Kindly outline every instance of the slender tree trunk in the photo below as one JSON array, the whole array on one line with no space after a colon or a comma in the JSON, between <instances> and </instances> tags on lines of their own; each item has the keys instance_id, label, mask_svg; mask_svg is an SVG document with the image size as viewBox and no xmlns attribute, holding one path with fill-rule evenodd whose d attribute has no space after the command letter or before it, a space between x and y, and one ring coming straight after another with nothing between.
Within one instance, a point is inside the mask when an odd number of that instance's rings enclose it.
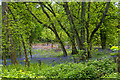
<instances>
[{"instance_id":1,"label":"slender tree trunk","mask_svg":"<svg viewBox=\"0 0 120 80\"><path fill-rule=\"evenodd\" d=\"M4 65L6 65L6 59L5 50L5 46L3 44L5 43L2 43L2 48L3 46L2 51L2 56L4 61Z\"/></svg>"},{"instance_id":2,"label":"slender tree trunk","mask_svg":"<svg viewBox=\"0 0 120 80\"><path fill-rule=\"evenodd\" d=\"M5 34L6 28L5 30L6 26L5 27L6 24L6 19L5 14L6 16L5 12L6 8L6 3L4 2L2 2L2 32L4 32ZM7 35L2 33L3 37L2 35L2 48L3 46L2 50L2 54L4 61L4 65L6 65L6 51L7 53L6 48L6 44L5 46L6 43L4 42L8 40L5 39L7 39L5 35ZM4 40L4 41L3 42L3 40Z\"/></svg>"},{"instance_id":3,"label":"slender tree trunk","mask_svg":"<svg viewBox=\"0 0 120 80\"><path fill-rule=\"evenodd\" d=\"M22 55L21 51L20 40L19 43L19 53L20 59Z\"/></svg>"},{"instance_id":4,"label":"slender tree trunk","mask_svg":"<svg viewBox=\"0 0 120 80\"><path fill-rule=\"evenodd\" d=\"M30 35L29 40L29 52L32 59L32 37ZM31 33L32 35L32 31L31 29Z\"/></svg>"},{"instance_id":5,"label":"slender tree trunk","mask_svg":"<svg viewBox=\"0 0 120 80\"><path fill-rule=\"evenodd\" d=\"M82 26L81 24L81 41L83 45L84 49L85 48L85 44L84 46L85 40L85 12L86 6L86 2L82 2L82 6L81 17L82 20L81 21Z\"/></svg>"},{"instance_id":6,"label":"slender tree trunk","mask_svg":"<svg viewBox=\"0 0 120 80\"><path fill-rule=\"evenodd\" d=\"M68 56L67 55L67 53L65 47L58 34L55 28L56 27L52 27L55 29L53 31L56 36L58 40L61 45L61 46L63 53L64 57Z\"/></svg>"},{"instance_id":7,"label":"slender tree trunk","mask_svg":"<svg viewBox=\"0 0 120 80\"><path fill-rule=\"evenodd\" d=\"M101 42L102 49L106 49L106 30L104 29L100 29Z\"/></svg>"},{"instance_id":8,"label":"slender tree trunk","mask_svg":"<svg viewBox=\"0 0 120 80\"><path fill-rule=\"evenodd\" d=\"M15 52L14 47L13 40L12 39L12 35L10 35L10 41L11 47L10 45L11 55L11 60L12 64L18 64L18 63Z\"/></svg>"},{"instance_id":9,"label":"slender tree trunk","mask_svg":"<svg viewBox=\"0 0 120 80\"><path fill-rule=\"evenodd\" d=\"M3 21L5 22L3 22L6 28L6 33L7 31L6 37L7 41L6 44L7 42L7 48L8 48L10 55L12 65L13 64L18 64L18 63L15 52L14 47L12 36L12 30L8 28L10 27L9 24L8 18L8 14L5 14L8 13L8 6L6 2L2 2L3 11L2 14L4 16ZM11 44L11 46L9 45L10 44ZM5 12L6 10L6 13ZM8 42L11 42L9 43Z\"/></svg>"},{"instance_id":10,"label":"slender tree trunk","mask_svg":"<svg viewBox=\"0 0 120 80\"><path fill-rule=\"evenodd\" d=\"M120 49L120 0L118 4L118 12L119 14L118 14L119 20L118 20L118 25L119 27L118 27L119 31L118 31L118 49ZM117 64L118 64L118 72L119 72L119 74L118 75L120 75L120 52L118 52L118 60L117 60ZM120 51L120 50L119 50Z\"/></svg>"},{"instance_id":11,"label":"slender tree trunk","mask_svg":"<svg viewBox=\"0 0 120 80\"><path fill-rule=\"evenodd\" d=\"M29 43L29 52L32 59L32 43Z\"/></svg>"},{"instance_id":12,"label":"slender tree trunk","mask_svg":"<svg viewBox=\"0 0 120 80\"><path fill-rule=\"evenodd\" d=\"M21 37L23 45L25 55L25 59L28 66L29 68L29 63L27 55L27 53L24 40L22 34Z\"/></svg>"}]
</instances>

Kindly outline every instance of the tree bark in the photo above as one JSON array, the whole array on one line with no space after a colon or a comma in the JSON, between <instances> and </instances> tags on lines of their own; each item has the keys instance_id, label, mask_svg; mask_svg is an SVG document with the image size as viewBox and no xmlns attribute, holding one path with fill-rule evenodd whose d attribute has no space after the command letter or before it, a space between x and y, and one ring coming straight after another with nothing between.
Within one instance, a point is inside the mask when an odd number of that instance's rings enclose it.
<instances>
[{"instance_id":1,"label":"tree bark","mask_svg":"<svg viewBox=\"0 0 120 80\"><path fill-rule=\"evenodd\" d=\"M106 49L106 30L104 29L100 29L101 42L102 49Z\"/></svg>"},{"instance_id":2,"label":"tree bark","mask_svg":"<svg viewBox=\"0 0 120 80\"><path fill-rule=\"evenodd\" d=\"M120 49L120 0L118 4L118 12L119 14L118 14L119 19L118 19L118 25L119 27L118 28L119 30L118 30L118 49ZM120 75L120 52L118 52L118 60L117 60L117 64L118 64L118 72L119 72L119 74L118 75ZM120 50L119 51L120 51Z\"/></svg>"},{"instance_id":3,"label":"tree bark","mask_svg":"<svg viewBox=\"0 0 120 80\"><path fill-rule=\"evenodd\" d=\"M82 6L81 17L81 41L83 45L84 49L85 48L85 44L84 46L85 40L85 13L86 9L85 11L86 7L86 2L82 2Z\"/></svg>"},{"instance_id":4,"label":"tree bark","mask_svg":"<svg viewBox=\"0 0 120 80\"><path fill-rule=\"evenodd\" d=\"M32 60L32 43L29 43L29 52Z\"/></svg>"},{"instance_id":5,"label":"tree bark","mask_svg":"<svg viewBox=\"0 0 120 80\"><path fill-rule=\"evenodd\" d=\"M5 32L7 30L5 29L6 27L3 26L3 25L6 25L6 17L3 17L4 16L7 15L5 14L5 10L6 10L6 3L5 2L2 2L2 22L3 24L2 24L2 34L3 36L2 36L2 46L3 48L2 48L2 56L4 61L4 65L6 65L6 45L5 44L7 44L4 42L8 38L5 36L6 34L3 34L3 32ZM3 40L4 40L4 41Z\"/></svg>"},{"instance_id":6,"label":"tree bark","mask_svg":"<svg viewBox=\"0 0 120 80\"><path fill-rule=\"evenodd\" d=\"M80 39L77 31L74 24L72 16L69 10L68 3L66 1L65 4L63 6L64 8L69 21L69 23L71 26L71 37L72 35L71 39L73 43L72 44L72 50L75 51L71 53L73 54L77 54L78 52L74 43L74 35L76 37L80 44L82 45ZM81 47L82 48L84 47L81 46Z\"/></svg>"},{"instance_id":7,"label":"tree bark","mask_svg":"<svg viewBox=\"0 0 120 80\"><path fill-rule=\"evenodd\" d=\"M29 63L27 55L27 53L24 40L23 36L21 35L22 42L24 50L25 56L25 60L27 61L25 61L27 64L29 68Z\"/></svg>"},{"instance_id":8,"label":"tree bark","mask_svg":"<svg viewBox=\"0 0 120 80\"><path fill-rule=\"evenodd\" d=\"M29 52L32 59L32 36L31 38L32 33L32 29L31 31L31 36L30 34L29 41Z\"/></svg>"},{"instance_id":9,"label":"tree bark","mask_svg":"<svg viewBox=\"0 0 120 80\"><path fill-rule=\"evenodd\" d=\"M6 59L5 50L5 46L3 44L5 43L2 43L2 48L3 46L2 51L2 56L4 61L4 65L6 65Z\"/></svg>"},{"instance_id":10,"label":"tree bark","mask_svg":"<svg viewBox=\"0 0 120 80\"><path fill-rule=\"evenodd\" d=\"M18 64L18 63L15 52L14 47L13 40L12 39L12 35L10 35L10 41L11 47L10 45L11 55L11 60L12 64Z\"/></svg>"}]
</instances>

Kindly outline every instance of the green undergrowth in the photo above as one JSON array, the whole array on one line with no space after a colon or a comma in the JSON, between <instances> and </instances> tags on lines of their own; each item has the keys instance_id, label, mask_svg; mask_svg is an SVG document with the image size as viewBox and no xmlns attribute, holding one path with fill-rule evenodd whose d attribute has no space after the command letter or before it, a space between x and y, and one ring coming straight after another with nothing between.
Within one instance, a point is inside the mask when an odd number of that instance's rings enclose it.
<instances>
[{"instance_id":1,"label":"green undergrowth","mask_svg":"<svg viewBox=\"0 0 120 80\"><path fill-rule=\"evenodd\" d=\"M40 67L37 63L32 63L31 62L30 67L19 65L13 65L3 66L2 68L2 72L1 74L4 79L4 77L9 78L89 78L94 79L106 77L109 75L112 77L112 74L114 74L116 70L117 66L117 65L113 60L109 59L104 59L100 60L96 60L94 61L90 60L89 62L81 63L73 63L61 64L57 64L54 66L50 65L46 65L42 63Z\"/></svg>"}]
</instances>

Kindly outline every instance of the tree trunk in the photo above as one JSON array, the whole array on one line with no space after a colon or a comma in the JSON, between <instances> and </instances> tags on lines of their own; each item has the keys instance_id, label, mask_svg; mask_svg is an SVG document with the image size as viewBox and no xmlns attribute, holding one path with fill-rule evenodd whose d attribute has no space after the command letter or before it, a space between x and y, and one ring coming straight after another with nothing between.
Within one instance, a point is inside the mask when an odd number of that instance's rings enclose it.
<instances>
[{"instance_id":1,"label":"tree trunk","mask_svg":"<svg viewBox=\"0 0 120 80\"><path fill-rule=\"evenodd\" d=\"M29 63L27 55L27 53L24 40L22 34L21 37L23 45L25 56L26 61L25 61L27 64L29 68Z\"/></svg>"},{"instance_id":2,"label":"tree trunk","mask_svg":"<svg viewBox=\"0 0 120 80\"><path fill-rule=\"evenodd\" d=\"M92 44L88 42L87 53L88 54L88 58L91 58L92 57L91 53L91 49L92 45L91 47Z\"/></svg>"},{"instance_id":3,"label":"tree trunk","mask_svg":"<svg viewBox=\"0 0 120 80\"><path fill-rule=\"evenodd\" d=\"M22 55L21 50L20 41L19 44L19 53L20 59Z\"/></svg>"},{"instance_id":4,"label":"tree trunk","mask_svg":"<svg viewBox=\"0 0 120 80\"><path fill-rule=\"evenodd\" d=\"M11 60L12 64L18 64L18 63L15 52L14 47L13 40L12 39L12 35L10 35L10 41L11 47L10 45L11 55Z\"/></svg>"},{"instance_id":5,"label":"tree trunk","mask_svg":"<svg viewBox=\"0 0 120 80\"><path fill-rule=\"evenodd\" d=\"M4 65L6 65L6 59L5 50L5 46L3 44L5 43L2 43L2 48L3 46L2 51L2 56L4 61Z\"/></svg>"},{"instance_id":6,"label":"tree trunk","mask_svg":"<svg viewBox=\"0 0 120 80\"><path fill-rule=\"evenodd\" d=\"M29 47L29 52L32 59L32 43L28 43L30 44Z\"/></svg>"},{"instance_id":7,"label":"tree trunk","mask_svg":"<svg viewBox=\"0 0 120 80\"><path fill-rule=\"evenodd\" d=\"M74 43L75 42L74 37L75 36L78 40L80 43L80 39L77 31L74 24L72 16L69 10L68 3L66 1L65 4L63 6L64 8L69 21L69 23L71 26L71 35L70 39L72 43L72 52L73 50L72 54L77 54L78 52Z\"/></svg>"},{"instance_id":8,"label":"tree trunk","mask_svg":"<svg viewBox=\"0 0 120 80\"><path fill-rule=\"evenodd\" d=\"M72 54L77 54L78 52L76 48L75 43L72 43L72 53L70 54L74 55Z\"/></svg>"},{"instance_id":9,"label":"tree trunk","mask_svg":"<svg viewBox=\"0 0 120 80\"><path fill-rule=\"evenodd\" d=\"M4 23L4 27L6 27L6 32L8 33L6 34L6 39L7 39L7 47L10 53L11 62L12 64L18 64L18 62L16 56L14 48L13 39L12 39L12 30L8 28L11 27L9 26L8 14L5 13L5 11L8 13L8 6L6 2L2 2L2 7L3 7L2 15L4 16L3 20L4 22L3 23ZM11 44L11 46L9 44ZM9 43L10 42L10 43Z\"/></svg>"},{"instance_id":10,"label":"tree trunk","mask_svg":"<svg viewBox=\"0 0 120 80\"><path fill-rule=\"evenodd\" d=\"M93 30L91 35L90 36L89 40L88 41L88 47L89 45L88 50L89 48L88 52L88 56L90 53L89 49L90 50L91 43L95 33L96 33L96 32L100 27L103 22L103 21L105 18L109 8L110 4L110 2L107 2L107 5L104 13L103 14L103 15L99 23L94 30ZM90 57L89 55L88 58Z\"/></svg>"},{"instance_id":11,"label":"tree trunk","mask_svg":"<svg viewBox=\"0 0 120 80\"><path fill-rule=\"evenodd\" d=\"M106 49L106 30L104 29L100 29L101 42L102 49Z\"/></svg>"},{"instance_id":12,"label":"tree trunk","mask_svg":"<svg viewBox=\"0 0 120 80\"><path fill-rule=\"evenodd\" d=\"M77 50L75 46L75 42L72 37L72 35L70 35L68 31L64 28L60 21L60 19L59 21L56 17L56 15L52 7L50 7L52 6L48 4L51 9L51 10L45 5L43 4L54 16L57 20L60 26L65 32L70 39L71 43L73 47L71 48L75 48L71 50L73 50L72 54L75 53L76 55L77 51ZM79 41L78 37L76 35L77 38L76 39L78 40L78 44L79 42ZM79 46L80 48L81 46L81 44L79 44ZM72 30L71 32L73 33Z\"/></svg>"},{"instance_id":13,"label":"tree trunk","mask_svg":"<svg viewBox=\"0 0 120 80\"><path fill-rule=\"evenodd\" d=\"M29 40L29 52L32 59L32 38L30 35ZM31 31L31 35L32 35L32 29Z\"/></svg>"},{"instance_id":14,"label":"tree trunk","mask_svg":"<svg viewBox=\"0 0 120 80\"><path fill-rule=\"evenodd\" d=\"M54 28L54 31L53 31L56 36L58 40L61 45L61 46L63 53L64 57L68 56L67 55L67 53L65 47L58 34L55 28L56 27L52 27Z\"/></svg>"},{"instance_id":15,"label":"tree trunk","mask_svg":"<svg viewBox=\"0 0 120 80\"><path fill-rule=\"evenodd\" d=\"M84 46L85 40L85 12L86 6L86 2L82 2L82 6L81 17L82 21L81 19L81 43L82 43L84 48L85 48L85 44Z\"/></svg>"},{"instance_id":16,"label":"tree trunk","mask_svg":"<svg viewBox=\"0 0 120 80\"><path fill-rule=\"evenodd\" d=\"M120 49L120 20L118 20L118 25L119 27L118 28L119 30L118 30L118 49ZM118 64L118 72L119 72L119 74L118 75L120 75L120 52L118 52L118 61L117 61L117 64ZM118 14L119 19L120 19L120 0L118 4L118 12L119 14ZM120 50L119 50L120 51Z\"/></svg>"},{"instance_id":17,"label":"tree trunk","mask_svg":"<svg viewBox=\"0 0 120 80\"><path fill-rule=\"evenodd\" d=\"M5 33L6 30L5 28L7 27L3 25L6 25L6 17L3 17L3 16L7 15L5 14L5 10L6 10L6 2L2 2L2 22L3 24L2 24L2 34L3 36L2 36L2 46L3 48L2 48L2 56L4 61L4 65L6 65L6 53L7 51L6 51L6 45L3 45L7 43L5 42L4 41L7 41L6 39L8 38L5 36L6 34L3 34L3 32ZM5 40L3 41L3 40Z\"/></svg>"}]
</instances>

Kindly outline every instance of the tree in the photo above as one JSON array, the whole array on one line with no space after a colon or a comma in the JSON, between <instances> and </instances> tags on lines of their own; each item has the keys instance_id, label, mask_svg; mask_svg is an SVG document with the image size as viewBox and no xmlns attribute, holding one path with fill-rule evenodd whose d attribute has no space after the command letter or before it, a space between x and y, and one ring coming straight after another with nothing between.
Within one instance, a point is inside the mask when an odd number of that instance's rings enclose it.
<instances>
[{"instance_id":1,"label":"tree","mask_svg":"<svg viewBox=\"0 0 120 80\"><path fill-rule=\"evenodd\" d=\"M118 7L118 14L119 18L118 19L118 47L120 50L120 2L119 0ZM120 52L118 52L118 62L117 60L118 67L118 71L120 74ZM119 75L119 74L118 73L118 75Z\"/></svg>"},{"instance_id":2,"label":"tree","mask_svg":"<svg viewBox=\"0 0 120 80\"><path fill-rule=\"evenodd\" d=\"M10 25L8 24L10 24L9 21L8 12L9 14L8 7L8 6L6 2L1 3L3 4L3 8L5 9L5 11L3 10L3 16L6 18L3 18L3 23L4 23L2 27L5 27L6 29L6 35L7 42L8 54L10 54L10 56L12 64L18 64L18 63L15 52L14 48L14 44L12 34L12 29ZM3 48L5 44L4 42L3 46ZM4 53L3 56L5 58ZM3 36L6 36L4 34ZM6 13L5 14L5 12L6 12ZM3 28L3 30L4 30L4 29ZM3 37L4 38L6 37ZM4 47L4 49L5 49L5 48ZM6 59L4 59L4 60L5 60Z\"/></svg>"},{"instance_id":3,"label":"tree","mask_svg":"<svg viewBox=\"0 0 120 80\"><path fill-rule=\"evenodd\" d=\"M27 6L26 2L25 4L26 6L28 11L30 12L39 23L44 25L44 26L48 28L52 31L53 31L56 36L58 40L61 45L61 47L63 51L64 56L67 56L67 53L64 46L62 41L61 40L59 36L53 23L51 23L52 27L51 29L51 27L46 25L47 24L42 24L44 23L39 20L38 19L30 10ZM51 18L50 17L44 9L43 5L41 4L43 12L44 12L49 19L50 23L51 22Z\"/></svg>"}]
</instances>

